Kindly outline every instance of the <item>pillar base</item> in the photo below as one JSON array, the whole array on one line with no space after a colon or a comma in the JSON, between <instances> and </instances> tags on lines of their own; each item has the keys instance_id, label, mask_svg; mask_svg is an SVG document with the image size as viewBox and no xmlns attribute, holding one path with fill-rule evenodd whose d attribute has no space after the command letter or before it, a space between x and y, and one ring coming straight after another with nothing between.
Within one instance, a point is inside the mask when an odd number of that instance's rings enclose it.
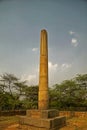
<instances>
[{"instance_id":1,"label":"pillar base","mask_svg":"<svg viewBox=\"0 0 87 130\"><path fill-rule=\"evenodd\" d=\"M20 119L19 124L20 122L19 129L24 130L58 130L62 127L66 125L66 118L62 116L63 117L58 116L58 111L56 110L27 110L27 115L25 116L21 116Z\"/></svg>"}]
</instances>

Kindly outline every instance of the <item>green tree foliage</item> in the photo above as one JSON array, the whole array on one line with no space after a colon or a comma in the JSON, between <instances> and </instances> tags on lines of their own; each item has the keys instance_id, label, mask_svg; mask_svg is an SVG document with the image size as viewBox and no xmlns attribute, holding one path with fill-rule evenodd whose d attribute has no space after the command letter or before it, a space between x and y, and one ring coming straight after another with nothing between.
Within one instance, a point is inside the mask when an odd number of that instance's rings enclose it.
<instances>
[{"instance_id":1,"label":"green tree foliage","mask_svg":"<svg viewBox=\"0 0 87 130\"><path fill-rule=\"evenodd\" d=\"M25 97L23 101L23 107L27 108L25 109L29 108L27 109L33 108L37 108L38 104L38 86L29 86L27 87L26 87L24 91L25 93Z\"/></svg>"},{"instance_id":2,"label":"green tree foliage","mask_svg":"<svg viewBox=\"0 0 87 130\"><path fill-rule=\"evenodd\" d=\"M76 76L75 80L77 84L78 88L78 92L76 96L77 96L77 101L79 102L78 105L82 106L86 106L87 108L87 74L83 74L83 75L80 74Z\"/></svg>"},{"instance_id":3,"label":"green tree foliage","mask_svg":"<svg viewBox=\"0 0 87 130\"><path fill-rule=\"evenodd\" d=\"M26 82L27 81L22 81L12 74L8 74L6 73L0 76L0 110L6 110L23 109L36 109L38 106L38 86L28 86ZM77 75L74 79L68 80L63 81L61 84L55 84L53 87L49 88L49 104L50 108L65 109L70 108L68 109L72 109L74 107L87 107L87 74L82 74L84 75Z\"/></svg>"},{"instance_id":4,"label":"green tree foliage","mask_svg":"<svg viewBox=\"0 0 87 130\"><path fill-rule=\"evenodd\" d=\"M54 85L52 89L50 90L53 92L50 92L51 99L50 102L51 100L50 105L51 107L55 107L55 106L60 109L62 108L67 109L65 108L80 107L87 107L87 74L83 74L85 75L77 75L74 79L70 80L66 80L64 81L60 84L58 84Z\"/></svg>"},{"instance_id":5,"label":"green tree foliage","mask_svg":"<svg viewBox=\"0 0 87 130\"><path fill-rule=\"evenodd\" d=\"M5 110L5 109L7 110L12 109L10 110L19 109L35 108L37 108L38 92L38 86L28 86L26 83L26 81L20 81L17 77L12 74L8 74L6 73L2 75L1 74L0 83L0 108L1 110Z\"/></svg>"},{"instance_id":6,"label":"green tree foliage","mask_svg":"<svg viewBox=\"0 0 87 130\"><path fill-rule=\"evenodd\" d=\"M54 101L57 103L57 107L60 108L61 108L74 105L74 100L75 96L74 98L75 94L74 92L76 91L76 83L74 81L70 80L67 80L63 81L59 86L58 84L54 85L54 90L52 91L55 91L56 95L55 93L56 97L54 97Z\"/></svg>"},{"instance_id":7,"label":"green tree foliage","mask_svg":"<svg viewBox=\"0 0 87 130\"><path fill-rule=\"evenodd\" d=\"M14 89L14 83L18 81L18 80L13 74L9 74L5 73L6 74L1 75L1 81L4 82L0 84L0 88L4 91L2 92L8 91L13 98L13 93L12 89Z\"/></svg>"},{"instance_id":8,"label":"green tree foliage","mask_svg":"<svg viewBox=\"0 0 87 130\"><path fill-rule=\"evenodd\" d=\"M77 83L80 89L84 89L87 90L87 74L81 75L82 74L78 74L75 78L75 80Z\"/></svg>"}]
</instances>

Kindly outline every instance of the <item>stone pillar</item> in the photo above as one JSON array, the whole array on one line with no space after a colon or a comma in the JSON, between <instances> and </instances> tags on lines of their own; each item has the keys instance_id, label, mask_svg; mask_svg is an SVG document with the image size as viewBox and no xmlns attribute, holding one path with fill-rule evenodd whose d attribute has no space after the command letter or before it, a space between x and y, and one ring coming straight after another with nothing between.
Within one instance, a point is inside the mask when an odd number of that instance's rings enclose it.
<instances>
[{"instance_id":1,"label":"stone pillar","mask_svg":"<svg viewBox=\"0 0 87 130\"><path fill-rule=\"evenodd\" d=\"M49 109L48 108L49 104L48 101L49 103L48 90L48 46L47 31L45 30L41 30L40 43L40 62L39 77L39 90L38 105L38 109L43 110Z\"/></svg>"},{"instance_id":2,"label":"stone pillar","mask_svg":"<svg viewBox=\"0 0 87 130\"><path fill-rule=\"evenodd\" d=\"M65 117L60 117L58 113L59 113L58 110L50 109L49 108L49 102L48 85L48 45L47 36L47 32L46 30L42 30L41 32L40 47L40 63L39 82L39 86L38 103L38 109L34 110L36 109L28 110L26 112L26 116L21 116L19 120L19 125L20 123L19 129L24 130L58 130L62 127L65 126L66 122L66 121Z\"/></svg>"}]
</instances>

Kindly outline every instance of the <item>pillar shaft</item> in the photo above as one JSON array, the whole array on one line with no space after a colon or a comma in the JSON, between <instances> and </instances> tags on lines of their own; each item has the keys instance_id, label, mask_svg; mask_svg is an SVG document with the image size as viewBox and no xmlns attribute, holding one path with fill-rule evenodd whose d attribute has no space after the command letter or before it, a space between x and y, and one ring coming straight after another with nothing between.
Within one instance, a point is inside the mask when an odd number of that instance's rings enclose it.
<instances>
[{"instance_id":1,"label":"pillar shaft","mask_svg":"<svg viewBox=\"0 0 87 130\"><path fill-rule=\"evenodd\" d=\"M48 93L48 40L47 42L48 38L47 40L47 34L46 30L42 30L41 32L41 36L40 39L41 37L40 42L40 67L39 71L40 69L39 76L39 95L38 99L39 97L38 101L38 105L39 109L45 110L48 109L49 102L48 104L49 100Z\"/></svg>"}]
</instances>

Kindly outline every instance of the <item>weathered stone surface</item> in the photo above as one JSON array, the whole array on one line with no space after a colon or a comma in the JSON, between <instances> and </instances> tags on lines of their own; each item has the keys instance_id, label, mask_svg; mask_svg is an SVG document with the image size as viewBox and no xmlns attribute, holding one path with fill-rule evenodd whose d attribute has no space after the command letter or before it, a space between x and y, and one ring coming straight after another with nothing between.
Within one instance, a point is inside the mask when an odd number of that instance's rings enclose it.
<instances>
[{"instance_id":1,"label":"weathered stone surface","mask_svg":"<svg viewBox=\"0 0 87 130\"><path fill-rule=\"evenodd\" d=\"M39 92L38 96L39 94L38 101L38 107L40 110L44 110L48 109L49 105L49 101L48 88L48 44L47 35L47 31L45 30L41 30L40 45L40 64L39 79Z\"/></svg>"},{"instance_id":2,"label":"weathered stone surface","mask_svg":"<svg viewBox=\"0 0 87 130\"><path fill-rule=\"evenodd\" d=\"M27 116L23 117L24 116L20 117L20 125L27 125L28 127L31 126L38 128L42 128L46 129L51 130L51 129L60 128L64 126L66 122L64 121L66 121L65 117L58 117L46 119L38 118L25 117Z\"/></svg>"},{"instance_id":3,"label":"weathered stone surface","mask_svg":"<svg viewBox=\"0 0 87 130\"><path fill-rule=\"evenodd\" d=\"M27 112L26 113L28 117L42 118L52 118L58 116L58 112L59 114L58 110L53 109L51 110L27 110Z\"/></svg>"}]
</instances>

